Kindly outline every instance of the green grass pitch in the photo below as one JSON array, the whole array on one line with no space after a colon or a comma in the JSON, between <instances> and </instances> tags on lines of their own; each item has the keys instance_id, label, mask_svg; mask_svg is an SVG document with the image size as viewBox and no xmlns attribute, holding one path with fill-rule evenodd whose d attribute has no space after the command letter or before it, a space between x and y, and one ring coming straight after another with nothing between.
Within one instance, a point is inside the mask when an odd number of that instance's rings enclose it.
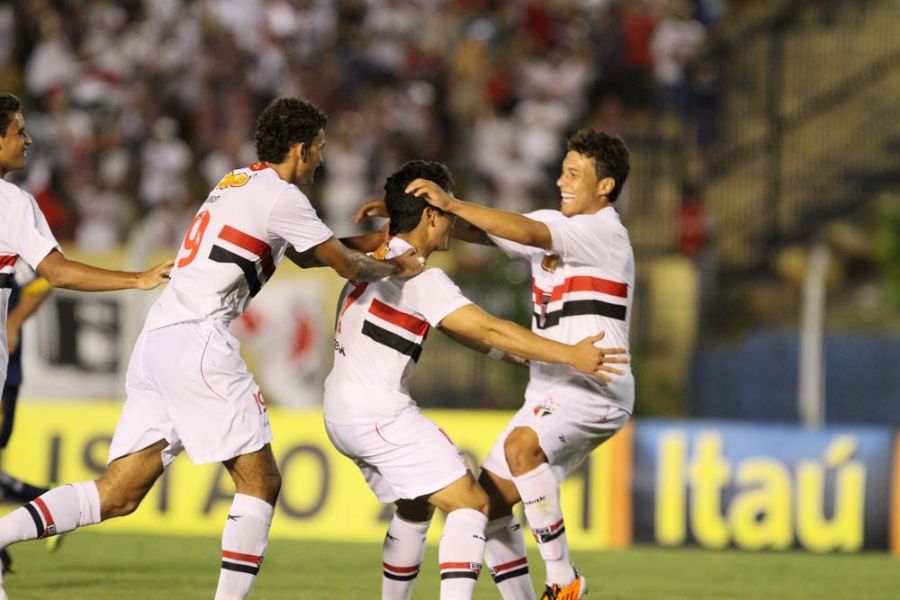
<instances>
[{"instance_id":1,"label":"green grass pitch","mask_svg":"<svg viewBox=\"0 0 900 600\"><path fill-rule=\"evenodd\" d=\"M887 599L900 597L900 564L896 558L881 554L815 556L798 552L772 553L711 552L692 549L663 549L640 545L624 552L575 553L576 562L589 578L589 599L747 599ZM41 599L211 599L218 574L219 540L212 538L164 537L77 532L67 537L56 554L48 554L42 542L29 542L10 547L18 571L5 577L6 590L12 600ZM273 540L252 597L261 600L323 598L343 600L376 599L380 596L380 547L373 544L347 544ZM413 597L420 600L438 599L437 549L430 546ZM500 598L485 570L477 585L475 599ZM533 573L539 578L543 570L535 554L530 555Z\"/></svg>"}]
</instances>

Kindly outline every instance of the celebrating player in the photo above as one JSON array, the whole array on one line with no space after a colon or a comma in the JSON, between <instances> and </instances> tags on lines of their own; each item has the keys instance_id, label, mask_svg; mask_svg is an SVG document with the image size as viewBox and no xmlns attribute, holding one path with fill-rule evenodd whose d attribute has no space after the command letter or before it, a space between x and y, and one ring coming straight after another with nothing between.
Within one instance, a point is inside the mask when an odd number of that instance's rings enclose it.
<instances>
[{"instance_id":1,"label":"celebrating player","mask_svg":"<svg viewBox=\"0 0 900 600\"><path fill-rule=\"evenodd\" d=\"M532 330L542 337L569 344L579 339L584 331L603 330L614 345L628 348L628 329L634 286L634 257L627 232L613 207L629 172L629 153L620 138L585 128L571 137L557 184L561 194L560 210L540 210L525 216L461 202L437 183L421 179L410 184L406 191L427 198L429 203L462 219L486 233L506 254L529 259L532 267L534 306ZM532 360L525 401L484 461L480 481L492 498L486 555L504 598L529 598L531 586L524 574L510 576L525 563L524 543L511 515L511 507L520 500L546 566L547 583L543 598L550 600L577 600L586 592L586 579L575 571L570 558L560 504L559 484L591 451L623 427L634 406L634 380L628 365L623 375L604 382L569 368ZM500 569L495 565L518 566Z\"/></svg>"},{"instance_id":2,"label":"celebrating player","mask_svg":"<svg viewBox=\"0 0 900 600\"><path fill-rule=\"evenodd\" d=\"M383 599L408 599L424 553L425 538L434 506L448 514L440 544L441 598L470 598L479 572L484 551L484 530L487 523L488 497L467 468L463 457L441 429L421 413L408 393L408 382L430 327L438 327L457 341L485 352L493 348L608 383L611 375L623 372L603 363L626 361L606 354L624 353L623 349L598 349L593 346L604 335L576 336L562 343L535 334L515 324L490 316L468 300L442 270L432 267L410 281L387 279L373 283L348 283L339 302L335 336L334 368L326 380L324 414L327 433L338 450L356 462L379 501L396 503L397 509L386 535L383 551ZM404 191L411 182L427 179L447 194L453 186L449 171L440 163L413 160L388 178L384 188L391 238L375 255L387 258L414 248L422 258L447 248L455 217ZM600 331L595 326L582 328L583 332Z\"/></svg>"},{"instance_id":3,"label":"celebrating player","mask_svg":"<svg viewBox=\"0 0 900 600\"><path fill-rule=\"evenodd\" d=\"M227 329L271 276L283 256L296 257L306 250L342 275L359 281L376 280L387 276L408 277L423 270L411 253L392 262L378 261L343 246L317 216L305 195L294 184L310 184L322 159L326 118L313 104L294 98L281 98L265 109L258 121L256 130L257 164L228 173L201 205L178 253L170 284L149 312L131 357L126 377L127 398L111 444L107 469L99 479L56 488L0 520L0 545L51 535L133 512L168 465L184 448L194 463L223 462L234 481L237 491L223 532L221 568L216 599L236 599L248 596L265 552L274 505L282 482L270 446L271 432L264 399L239 354L239 343Z\"/></svg>"}]
</instances>

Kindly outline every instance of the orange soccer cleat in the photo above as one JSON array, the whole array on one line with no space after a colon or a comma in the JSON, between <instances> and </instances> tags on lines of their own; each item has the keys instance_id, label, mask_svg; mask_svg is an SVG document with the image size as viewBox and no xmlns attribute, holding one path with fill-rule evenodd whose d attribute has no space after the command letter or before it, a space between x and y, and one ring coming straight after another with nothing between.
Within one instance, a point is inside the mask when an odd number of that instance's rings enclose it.
<instances>
[{"instance_id":1,"label":"orange soccer cleat","mask_svg":"<svg viewBox=\"0 0 900 600\"><path fill-rule=\"evenodd\" d=\"M543 594L540 600L580 600L587 592L587 586L585 577L576 572L576 577L574 581L564 586L557 584L547 585Z\"/></svg>"}]
</instances>

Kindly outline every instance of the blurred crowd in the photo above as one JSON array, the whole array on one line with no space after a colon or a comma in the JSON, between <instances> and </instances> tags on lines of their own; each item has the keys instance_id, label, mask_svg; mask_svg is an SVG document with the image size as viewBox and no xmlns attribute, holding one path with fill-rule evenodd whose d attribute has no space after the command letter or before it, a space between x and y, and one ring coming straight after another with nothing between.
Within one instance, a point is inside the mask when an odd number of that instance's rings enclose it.
<instances>
[{"instance_id":1,"label":"blurred crowd","mask_svg":"<svg viewBox=\"0 0 900 600\"><path fill-rule=\"evenodd\" d=\"M330 116L325 166L311 195L330 226L341 236L352 232L348 216L363 201L378 193L383 176L410 158L440 159L450 164L468 194L507 209L523 211L556 202L555 180L565 136L586 123L629 137L647 135L666 120L688 129L700 147L715 143L717 106L721 90L710 39L723 10L721 0L142 0L68 2L61 0L14 0L0 5L0 88L19 94L25 102L27 123L35 142L23 185L37 197L59 237L93 250L117 247L138 229L161 245L177 245L194 209L227 170L254 162L253 131L256 114L273 98L293 94L313 101Z\"/></svg>"}]
</instances>

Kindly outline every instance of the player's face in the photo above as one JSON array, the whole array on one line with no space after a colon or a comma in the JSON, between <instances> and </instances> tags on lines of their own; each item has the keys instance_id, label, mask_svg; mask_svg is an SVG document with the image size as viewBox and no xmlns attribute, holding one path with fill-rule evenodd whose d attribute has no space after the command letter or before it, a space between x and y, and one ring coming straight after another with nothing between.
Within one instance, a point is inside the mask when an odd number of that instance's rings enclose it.
<instances>
[{"instance_id":1,"label":"player's face","mask_svg":"<svg viewBox=\"0 0 900 600\"><path fill-rule=\"evenodd\" d=\"M323 130L322 129L308 146L305 146L306 150L305 157L301 155L301 159L297 169L297 183L304 185L308 185L313 183L316 170L324 160L325 135Z\"/></svg>"},{"instance_id":2,"label":"player's face","mask_svg":"<svg viewBox=\"0 0 900 600\"><path fill-rule=\"evenodd\" d=\"M556 182L561 194L560 211L566 216L594 213L598 207L598 181L592 158L570 150L562 163L562 173Z\"/></svg>"},{"instance_id":3,"label":"player's face","mask_svg":"<svg viewBox=\"0 0 900 600\"><path fill-rule=\"evenodd\" d=\"M0 170L3 174L24 168L27 161L27 147L33 142L25 127L24 117L20 113L16 113L2 138L0 138Z\"/></svg>"},{"instance_id":4,"label":"player's face","mask_svg":"<svg viewBox=\"0 0 900 600\"><path fill-rule=\"evenodd\" d=\"M432 209L433 212L431 237L433 241L432 246L435 251L445 251L449 249L450 243L451 231L455 223L456 216L436 209Z\"/></svg>"}]
</instances>

